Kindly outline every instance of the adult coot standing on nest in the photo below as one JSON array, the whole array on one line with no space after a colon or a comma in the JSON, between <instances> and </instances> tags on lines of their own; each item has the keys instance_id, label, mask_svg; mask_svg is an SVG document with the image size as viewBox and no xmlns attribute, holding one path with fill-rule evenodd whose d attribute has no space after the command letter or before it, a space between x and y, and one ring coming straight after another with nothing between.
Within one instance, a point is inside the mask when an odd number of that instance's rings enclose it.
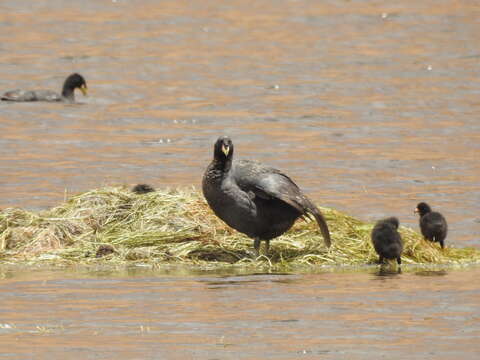
<instances>
[{"instance_id":1,"label":"adult coot standing on nest","mask_svg":"<svg viewBox=\"0 0 480 360\"><path fill-rule=\"evenodd\" d=\"M209 205L217 216L234 229L254 239L254 246L257 256L259 252L260 241L266 241L266 252L268 252L270 240L281 235L289 229L299 217L308 217L312 215L316 220L322 233L325 243L329 247L331 243L330 234L325 220L318 208L304 195L296 184L286 175L276 169L265 166L258 162L246 160L232 161L234 150L233 144L230 138L225 136L218 138L214 146L214 156L204 175L202 185L203 193Z\"/></svg>"},{"instance_id":2,"label":"adult coot standing on nest","mask_svg":"<svg viewBox=\"0 0 480 360\"><path fill-rule=\"evenodd\" d=\"M419 225L420 225L421 232L425 239L434 242L439 242L442 248L444 248L444 241L447 235L448 228L447 223L443 215L438 212L433 212L428 204L424 202L420 202L417 206L414 212L420 215Z\"/></svg>"},{"instance_id":3,"label":"adult coot standing on nest","mask_svg":"<svg viewBox=\"0 0 480 360\"><path fill-rule=\"evenodd\" d=\"M77 87L85 95L87 95L87 87L85 79L79 73L74 73L67 77L64 83L61 94L55 92L50 90L14 90L6 92L2 95L1 100L5 101L26 102L38 101L55 102L63 101L70 102L75 102L74 91Z\"/></svg>"},{"instance_id":4,"label":"adult coot standing on nest","mask_svg":"<svg viewBox=\"0 0 480 360\"><path fill-rule=\"evenodd\" d=\"M400 234L398 233L399 221L396 217L390 217L377 222L372 231L371 236L372 242L376 251L379 256L379 263L382 264L385 259L396 259L398 264L401 265L401 256L403 249L403 245Z\"/></svg>"}]
</instances>

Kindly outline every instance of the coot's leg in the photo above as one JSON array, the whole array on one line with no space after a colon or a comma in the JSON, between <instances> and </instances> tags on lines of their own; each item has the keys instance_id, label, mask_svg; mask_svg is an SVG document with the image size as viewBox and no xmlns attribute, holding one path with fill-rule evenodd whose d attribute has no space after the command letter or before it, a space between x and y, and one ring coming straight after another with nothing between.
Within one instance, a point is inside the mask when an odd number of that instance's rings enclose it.
<instances>
[{"instance_id":1,"label":"coot's leg","mask_svg":"<svg viewBox=\"0 0 480 360\"><path fill-rule=\"evenodd\" d=\"M259 256L260 240L259 238L255 238L254 240L254 244L255 256L257 257Z\"/></svg>"},{"instance_id":2,"label":"coot's leg","mask_svg":"<svg viewBox=\"0 0 480 360\"><path fill-rule=\"evenodd\" d=\"M267 257L269 253L270 241L271 240L265 240L265 254Z\"/></svg>"}]
</instances>

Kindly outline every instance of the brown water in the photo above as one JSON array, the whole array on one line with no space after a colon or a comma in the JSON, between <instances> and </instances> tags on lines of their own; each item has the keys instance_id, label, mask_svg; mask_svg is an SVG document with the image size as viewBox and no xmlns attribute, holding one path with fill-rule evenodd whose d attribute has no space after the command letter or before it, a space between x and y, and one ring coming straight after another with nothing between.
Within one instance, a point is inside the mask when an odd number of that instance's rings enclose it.
<instances>
[{"instance_id":1,"label":"brown water","mask_svg":"<svg viewBox=\"0 0 480 360\"><path fill-rule=\"evenodd\" d=\"M127 1L1 0L0 5L0 92L16 88L59 88L67 75L76 70L88 79L90 97L77 96L82 105L0 103L0 208L15 206L38 209L54 206L71 194L110 184L150 183L156 187L199 184L217 135L229 134L235 142L237 157L254 158L285 170L316 201L369 221L396 214L403 224L418 227L412 211L419 200L428 201L448 218L450 229L448 244L480 246L480 121L480 21L480 2L473 0L380 1L336 0ZM479 269L418 277L414 272L383 278L369 273L345 273L281 276L266 275L223 278L215 275L161 274L38 272L6 271L2 281L0 330L3 358L28 358L34 345L39 358L139 358L200 359L317 358L477 359L479 351Z\"/></svg>"},{"instance_id":2,"label":"brown water","mask_svg":"<svg viewBox=\"0 0 480 360\"><path fill-rule=\"evenodd\" d=\"M480 267L466 271L421 271L404 274L380 274L376 271L356 273L332 273L304 275L214 275L150 273L146 271L73 273L42 271L4 271L0 289L1 316L0 343L3 358L30 359L34 348L35 359L328 359L478 359L480 352L480 317L478 283Z\"/></svg>"}]
</instances>

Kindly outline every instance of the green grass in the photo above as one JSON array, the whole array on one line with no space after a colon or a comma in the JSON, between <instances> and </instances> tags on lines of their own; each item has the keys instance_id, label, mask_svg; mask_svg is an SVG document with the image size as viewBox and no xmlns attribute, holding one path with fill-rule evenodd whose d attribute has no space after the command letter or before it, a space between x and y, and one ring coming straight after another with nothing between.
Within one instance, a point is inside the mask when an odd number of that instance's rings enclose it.
<instances>
[{"instance_id":1,"label":"green grass","mask_svg":"<svg viewBox=\"0 0 480 360\"><path fill-rule=\"evenodd\" d=\"M252 260L253 240L228 227L212 213L201 194L193 188L165 189L150 193L138 195L123 187L112 187L91 191L75 196L60 206L37 213L11 208L0 211L0 255L2 263L34 263L45 262L57 264L121 264L144 263L155 265L169 264L205 267L246 266L257 268L264 266L279 269L302 266L314 267L323 266L354 266L374 263L378 259L370 240L371 225L331 209L321 208L331 232L333 244L331 248L327 249L315 222L299 220L289 232L271 241L270 256ZM472 248L458 248L448 247L442 251L438 245L424 241L418 233L402 226L400 230L404 243L403 264L431 264L462 265L480 262L480 250ZM115 251L102 257L95 257L100 246Z\"/></svg>"}]
</instances>

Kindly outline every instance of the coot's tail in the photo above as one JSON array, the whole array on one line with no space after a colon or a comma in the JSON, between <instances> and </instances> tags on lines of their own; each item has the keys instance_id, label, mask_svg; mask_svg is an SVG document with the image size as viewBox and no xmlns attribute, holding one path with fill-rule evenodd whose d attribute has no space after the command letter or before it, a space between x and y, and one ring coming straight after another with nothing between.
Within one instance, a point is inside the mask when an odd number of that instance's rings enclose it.
<instances>
[{"instance_id":1,"label":"coot's tail","mask_svg":"<svg viewBox=\"0 0 480 360\"><path fill-rule=\"evenodd\" d=\"M331 239L329 230L325 219L318 208L312 203L312 202L305 198L305 208L306 212L313 215L318 224L320 229L326 246L329 247L331 246Z\"/></svg>"}]
</instances>

